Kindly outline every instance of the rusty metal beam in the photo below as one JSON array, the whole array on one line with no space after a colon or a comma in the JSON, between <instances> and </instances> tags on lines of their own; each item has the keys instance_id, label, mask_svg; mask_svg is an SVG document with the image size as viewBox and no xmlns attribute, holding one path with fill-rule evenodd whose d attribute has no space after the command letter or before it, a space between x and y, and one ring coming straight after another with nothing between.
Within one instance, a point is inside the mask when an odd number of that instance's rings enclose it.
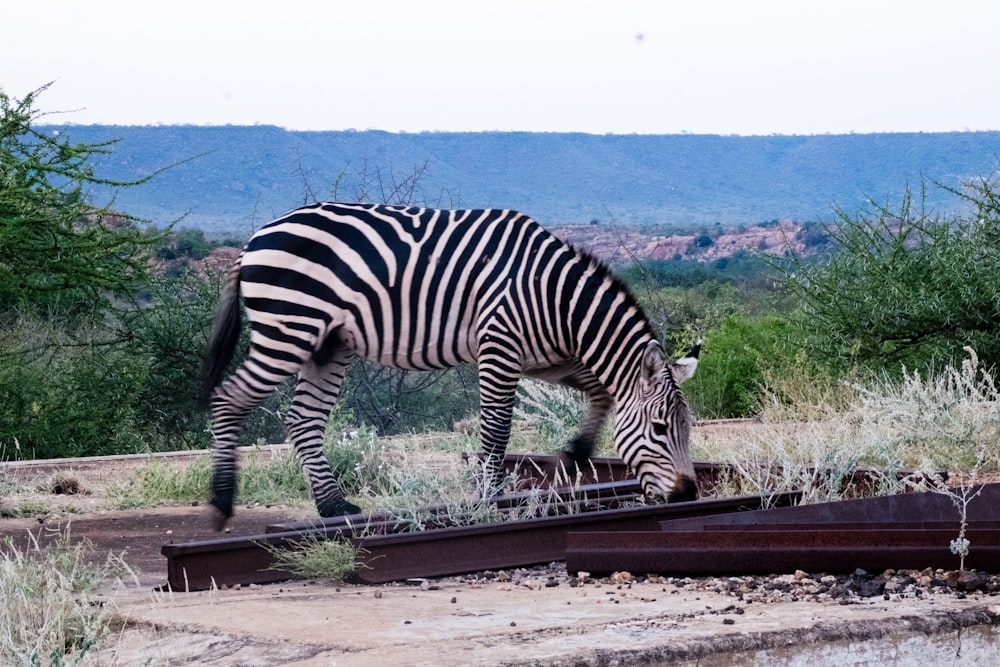
<instances>
[{"instance_id":1,"label":"rusty metal beam","mask_svg":"<svg viewBox=\"0 0 1000 667\"><path fill-rule=\"evenodd\" d=\"M700 530L709 525L730 525L818 523L921 522L929 521L952 522L955 526L962 516L952 495L938 492L922 492L777 508L773 510L749 512L739 516L734 515L701 519L681 519L662 524L662 530ZM976 495L968 504L967 519L975 521L998 521L997 507L1000 507L1000 483L976 486L969 495Z\"/></svg>"},{"instance_id":2,"label":"rusty metal beam","mask_svg":"<svg viewBox=\"0 0 1000 667\"><path fill-rule=\"evenodd\" d=\"M960 516L952 498L940 493L926 492L722 515L669 519L660 523L661 530L639 533L570 533L567 537L566 561L568 569L595 572L622 570L688 575L790 572L795 569L811 572L850 572L857 568L878 572L888 569L937 567L956 569L960 559L949 550L950 542L958 536ZM995 510L1000 502L1000 484L982 485L976 498L969 503L967 536L972 544L966 566L993 571L1000 570L1000 527Z\"/></svg>"},{"instance_id":3,"label":"rusty metal beam","mask_svg":"<svg viewBox=\"0 0 1000 667\"><path fill-rule=\"evenodd\" d=\"M527 565L563 560L570 532L594 532L618 535L625 531L658 531L661 521L695 521L686 530L705 531L704 517L795 504L800 494L795 492L771 496L702 501L672 505L632 506L642 494L627 467L616 458L595 458L579 478L585 483L577 488L563 488L553 491L541 518L466 527L468 518L454 517L445 506L426 508L420 527L389 512L270 525L265 535L166 545L161 552L167 557L168 585L175 590L201 590L215 586L278 581L289 578L290 574L272 569L275 559L270 550L292 548L305 537L327 538L339 536L350 540L367 554L357 578L369 583ZM559 480L560 458L555 456L513 454L504 459L508 472L517 471L523 482L543 487ZM500 513L512 513L545 497L538 488L495 499ZM723 464L695 463L700 488L711 489L730 470ZM870 471L860 471L846 479L856 482L876 478ZM417 528L420 532L400 533Z\"/></svg>"},{"instance_id":4,"label":"rusty metal beam","mask_svg":"<svg viewBox=\"0 0 1000 667\"><path fill-rule=\"evenodd\" d=\"M758 497L735 498L604 510L487 525L357 539L352 541L366 552L364 559L365 567L358 571L358 578L367 583L377 583L412 577L438 576L490 569L517 567L564 560L567 535L571 531L614 531L647 530L664 519L743 511L760 508L762 500ZM790 504L798 499L797 492L778 497L779 504Z\"/></svg>"},{"instance_id":5,"label":"rusty metal beam","mask_svg":"<svg viewBox=\"0 0 1000 667\"><path fill-rule=\"evenodd\" d=\"M161 552L167 557L168 586L175 591L204 590L216 586L272 582L291 578L287 572L272 570L275 558L269 549L293 548L302 538L343 536L363 550L363 565L356 576L361 582L374 583L417 577L437 576L489 569L524 566L563 560L568 531L656 530L661 520L715 513L752 510L763 506L759 496L673 504L607 509L486 525L443 528L419 532L366 536L363 531L368 519L363 515L320 522L311 525L295 524L294 529L256 536L164 545ZM778 504L790 504L798 500L799 493L787 493L776 498ZM586 486L579 493L591 498L599 492Z\"/></svg>"},{"instance_id":6,"label":"rusty metal beam","mask_svg":"<svg viewBox=\"0 0 1000 667\"><path fill-rule=\"evenodd\" d=\"M756 526L750 529L691 532L674 531L664 532L571 533L567 536L566 561L568 570L604 573L622 570L682 576L790 573L795 570L836 573L853 572L858 568L877 573L890 569L959 568L959 558L950 551L949 544L958 534L957 524L947 529L892 529L881 525L875 529L850 524L825 526L820 529L795 530L788 526L773 529ZM973 522L966 533L971 545L965 566L990 571L1000 570L1000 530L980 527Z\"/></svg>"}]
</instances>

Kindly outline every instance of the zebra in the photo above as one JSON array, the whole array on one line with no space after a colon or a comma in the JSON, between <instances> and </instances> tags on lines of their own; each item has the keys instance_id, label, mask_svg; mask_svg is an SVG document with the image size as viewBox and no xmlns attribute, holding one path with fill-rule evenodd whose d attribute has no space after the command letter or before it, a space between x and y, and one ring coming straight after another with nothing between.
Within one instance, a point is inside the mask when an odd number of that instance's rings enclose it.
<instances>
[{"instance_id":1,"label":"zebra","mask_svg":"<svg viewBox=\"0 0 1000 667\"><path fill-rule=\"evenodd\" d=\"M498 492L519 377L528 376L583 391L590 403L588 415L563 456L571 467L589 461L597 435L612 407L616 409L614 440L618 455L631 467L648 498L671 502L697 499L698 493L688 445L692 414L678 386L696 371L700 340L687 355L670 365L649 321L635 298L602 262L555 237L527 215L509 209L443 210L417 207L323 202L296 208L253 234L226 276L204 367L203 395L212 416L212 510L218 530L232 517L236 485L236 447L243 418L284 381L297 374L298 380L283 424L309 485L319 515L327 517L361 512L347 500L322 450L325 426L351 361L356 355L387 366L424 371L477 364L480 395L480 438L484 457L483 494ZM251 327L247 359L222 383L241 334L241 297Z\"/></svg>"}]
</instances>

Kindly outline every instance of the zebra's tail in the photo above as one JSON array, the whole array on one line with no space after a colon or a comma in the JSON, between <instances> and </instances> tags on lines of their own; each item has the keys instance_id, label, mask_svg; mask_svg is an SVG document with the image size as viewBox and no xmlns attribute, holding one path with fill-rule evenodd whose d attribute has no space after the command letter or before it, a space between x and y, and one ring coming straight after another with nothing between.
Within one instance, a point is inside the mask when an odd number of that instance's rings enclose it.
<instances>
[{"instance_id":1,"label":"zebra's tail","mask_svg":"<svg viewBox=\"0 0 1000 667\"><path fill-rule=\"evenodd\" d=\"M218 384L233 358L242 327L239 294L241 257L234 263L226 279L206 354L201 368L202 380L200 398L203 404L207 405L213 391Z\"/></svg>"}]
</instances>

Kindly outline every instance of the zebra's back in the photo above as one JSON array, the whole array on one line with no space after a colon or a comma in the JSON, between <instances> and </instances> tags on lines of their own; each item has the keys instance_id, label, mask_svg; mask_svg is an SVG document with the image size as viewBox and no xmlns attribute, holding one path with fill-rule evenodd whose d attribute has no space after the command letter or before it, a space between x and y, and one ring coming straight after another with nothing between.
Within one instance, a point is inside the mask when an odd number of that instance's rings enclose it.
<instances>
[{"instance_id":1,"label":"zebra's back","mask_svg":"<svg viewBox=\"0 0 1000 667\"><path fill-rule=\"evenodd\" d=\"M273 344L275 329L318 348L333 329L361 355L385 365L414 369L444 368L477 361L477 330L485 313L505 298L533 302L512 326L546 328L544 350L528 349L529 356L541 355L548 363L561 335L547 330L544 302L553 300L541 280L554 277L549 266L555 253L575 257L576 253L524 214L503 210L444 210L386 206L322 203L294 210L258 231L248 244L242 257L241 288L256 329ZM291 314L287 303L298 304Z\"/></svg>"}]
</instances>

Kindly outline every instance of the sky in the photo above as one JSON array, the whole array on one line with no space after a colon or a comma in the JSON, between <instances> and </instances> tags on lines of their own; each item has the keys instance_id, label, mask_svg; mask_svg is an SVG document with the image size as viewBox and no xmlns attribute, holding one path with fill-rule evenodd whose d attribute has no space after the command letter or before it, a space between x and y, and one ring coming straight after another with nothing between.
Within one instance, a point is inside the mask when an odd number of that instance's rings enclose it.
<instances>
[{"instance_id":1,"label":"sky","mask_svg":"<svg viewBox=\"0 0 1000 667\"><path fill-rule=\"evenodd\" d=\"M633 134L705 133L750 135L1000 130L1000 90L995 46L1000 4L994 0L606 0L287 0L263 2L216 0L40 0L31 3L1 0L4 28L0 55L0 89L17 99L51 82L34 103L51 123L120 124L275 125L293 130L480 131L528 131Z\"/></svg>"}]
</instances>

